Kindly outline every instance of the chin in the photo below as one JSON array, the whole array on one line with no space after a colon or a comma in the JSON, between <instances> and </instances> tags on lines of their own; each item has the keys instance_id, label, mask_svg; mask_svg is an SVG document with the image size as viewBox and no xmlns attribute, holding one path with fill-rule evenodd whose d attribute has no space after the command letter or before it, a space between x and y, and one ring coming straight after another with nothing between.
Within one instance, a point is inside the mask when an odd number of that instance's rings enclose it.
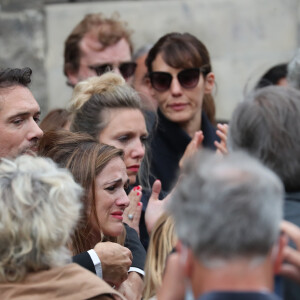
<instances>
[{"instance_id":1,"label":"chin","mask_svg":"<svg viewBox=\"0 0 300 300\"><path fill-rule=\"evenodd\" d=\"M116 237L120 236L123 232L124 231L124 227L123 223L120 223L120 226L113 228L110 229L104 232L105 235L108 236L112 237Z\"/></svg>"},{"instance_id":2,"label":"chin","mask_svg":"<svg viewBox=\"0 0 300 300\"><path fill-rule=\"evenodd\" d=\"M130 175L129 178L129 183L130 185L134 185L136 182L137 176L135 175Z\"/></svg>"},{"instance_id":3,"label":"chin","mask_svg":"<svg viewBox=\"0 0 300 300\"><path fill-rule=\"evenodd\" d=\"M175 123L185 123L191 120L192 116L189 114L181 112L181 113L174 114L176 113L169 114L166 114L165 117L171 121Z\"/></svg>"}]
</instances>

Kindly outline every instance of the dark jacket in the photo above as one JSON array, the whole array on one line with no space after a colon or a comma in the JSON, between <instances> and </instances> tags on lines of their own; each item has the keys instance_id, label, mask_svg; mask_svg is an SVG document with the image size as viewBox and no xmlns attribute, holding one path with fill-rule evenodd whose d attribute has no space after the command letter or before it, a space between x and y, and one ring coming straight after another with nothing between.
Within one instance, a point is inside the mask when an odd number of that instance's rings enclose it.
<instances>
[{"instance_id":1,"label":"dark jacket","mask_svg":"<svg viewBox=\"0 0 300 300\"><path fill-rule=\"evenodd\" d=\"M162 182L162 187L164 191L170 191L172 188L177 178L179 168L178 164L187 146L191 142L191 137L176 123L169 120L158 110L158 121L157 128L153 130L151 137L150 156L151 165L150 163L151 178L150 181L151 186L155 180L158 179ZM219 139L214 128L203 111L202 114L201 129L204 135L203 147L215 150L214 141Z\"/></svg>"}]
</instances>

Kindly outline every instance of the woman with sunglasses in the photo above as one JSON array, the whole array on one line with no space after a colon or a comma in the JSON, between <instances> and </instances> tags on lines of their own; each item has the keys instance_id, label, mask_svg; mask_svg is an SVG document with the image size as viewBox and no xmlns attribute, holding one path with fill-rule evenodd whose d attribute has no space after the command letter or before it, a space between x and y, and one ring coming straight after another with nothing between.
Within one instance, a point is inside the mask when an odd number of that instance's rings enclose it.
<instances>
[{"instance_id":1,"label":"woman with sunglasses","mask_svg":"<svg viewBox=\"0 0 300 300\"><path fill-rule=\"evenodd\" d=\"M180 161L188 145L192 142L197 147L201 145L212 149L216 149L215 141L218 142L219 138L214 128L203 111L202 107L205 97L210 96L214 86L214 81L215 77L212 71L209 54L204 44L191 34L170 33L160 38L151 49L146 60L150 82L150 86L153 96L158 102L158 125L156 129L153 133L153 137L151 143L151 172L154 177L160 179L164 190L170 191L176 180Z\"/></svg>"}]
</instances>

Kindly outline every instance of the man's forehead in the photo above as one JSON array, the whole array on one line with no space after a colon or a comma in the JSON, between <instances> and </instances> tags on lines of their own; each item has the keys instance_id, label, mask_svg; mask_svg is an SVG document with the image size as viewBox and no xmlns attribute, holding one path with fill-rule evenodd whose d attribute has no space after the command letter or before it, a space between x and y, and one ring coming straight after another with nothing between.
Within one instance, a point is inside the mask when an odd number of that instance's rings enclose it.
<instances>
[{"instance_id":1,"label":"man's forehead","mask_svg":"<svg viewBox=\"0 0 300 300\"><path fill-rule=\"evenodd\" d=\"M27 113L34 114L39 112L40 108L37 102L33 96L30 90L26 87L16 85L16 86L9 87L0 89L0 113L7 115L11 115L19 113Z\"/></svg>"},{"instance_id":2,"label":"man's forehead","mask_svg":"<svg viewBox=\"0 0 300 300\"><path fill-rule=\"evenodd\" d=\"M130 47L127 41L123 38L116 43L107 47L103 48L103 46L94 35L85 35L83 39L82 39L80 43L81 55L81 60L85 62L88 65L92 65L106 63L123 62L131 60L131 56Z\"/></svg>"}]
</instances>

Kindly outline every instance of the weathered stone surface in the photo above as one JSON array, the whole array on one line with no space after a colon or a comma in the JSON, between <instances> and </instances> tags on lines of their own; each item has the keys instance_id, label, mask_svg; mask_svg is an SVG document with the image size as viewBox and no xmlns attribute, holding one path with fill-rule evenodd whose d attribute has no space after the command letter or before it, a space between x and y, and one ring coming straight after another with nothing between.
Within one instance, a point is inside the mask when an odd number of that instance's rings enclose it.
<instances>
[{"instance_id":1,"label":"weathered stone surface","mask_svg":"<svg viewBox=\"0 0 300 300\"><path fill-rule=\"evenodd\" d=\"M108 16L117 11L134 31L132 38L136 49L144 44L153 43L162 35L170 31L189 32L195 35L206 44L211 54L213 68L216 75L217 88L215 95L217 106L217 118L228 119L235 106L242 98L244 92L251 89L259 77L272 65L289 60L300 45L300 0L254 0L250 1L230 0L175 0L97 1L67 4L45 4L44 0L0 0L0 67L12 66L17 67L29 66L34 70L32 89L44 112L51 108L65 106L71 94L71 89L65 85L66 80L63 74L63 47L64 41L71 30L83 17L86 13L95 12L102 12Z\"/></svg>"},{"instance_id":2,"label":"weathered stone surface","mask_svg":"<svg viewBox=\"0 0 300 300\"><path fill-rule=\"evenodd\" d=\"M65 85L65 78L62 71L63 61L63 43L70 31L83 17L86 13L95 12L102 12L108 16L117 11L134 31L133 38L136 49L144 44L155 42L160 36L170 31L189 32L195 35L206 44L211 54L212 62L216 77L217 87L215 95L217 106L217 118L229 119L233 109L242 98L244 91L253 87L255 82L264 71L275 64L287 61L292 57L296 49L300 45L299 36L300 2L296 0L254 0L250 1L230 0L176 0L158 1L113 1L98 3L85 3L70 5L55 5L47 7L47 30L48 42L47 65L50 106L59 106L71 96L71 89Z\"/></svg>"},{"instance_id":3,"label":"weathered stone surface","mask_svg":"<svg viewBox=\"0 0 300 300\"><path fill-rule=\"evenodd\" d=\"M18 11L20 11L24 9L36 9L34 10L42 9L44 5L44 1L42 0L1 0L0 4L1 6L1 10L5 12Z\"/></svg>"},{"instance_id":4,"label":"weathered stone surface","mask_svg":"<svg viewBox=\"0 0 300 300\"><path fill-rule=\"evenodd\" d=\"M39 9L29 8L22 9L25 7L21 3L18 10L15 6L14 11L1 11L0 24L0 42L1 46L0 51L0 67L2 68L11 67L20 68L28 66L33 70L31 89L34 95L41 107L42 111L47 111L47 96L46 89L47 85L46 74L44 65L45 59L45 45L46 41L45 32L45 19L43 10ZM41 1L30 1L31 5L40 8ZM17 1L13 4L17 5ZM21 2L27 2L25 1L18 1Z\"/></svg>"}]
</instances>

